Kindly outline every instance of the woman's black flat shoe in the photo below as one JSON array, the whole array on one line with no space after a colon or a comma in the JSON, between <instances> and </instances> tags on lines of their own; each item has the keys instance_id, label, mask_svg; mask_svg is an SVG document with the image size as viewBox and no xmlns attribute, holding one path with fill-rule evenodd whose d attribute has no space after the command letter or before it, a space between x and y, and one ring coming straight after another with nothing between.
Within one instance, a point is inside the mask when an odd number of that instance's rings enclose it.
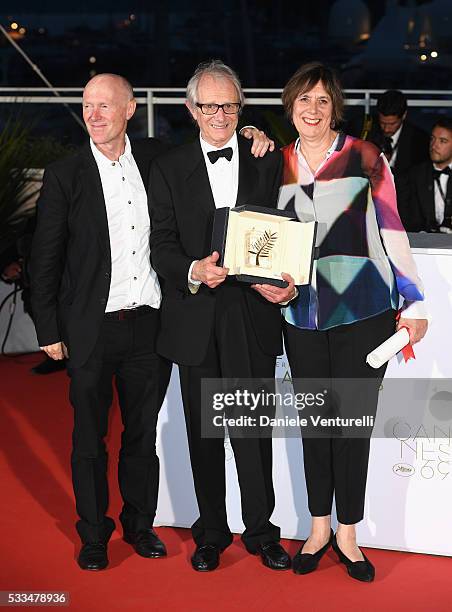
<instances>
[{"instance_id":1,"label":"woman's black flat shoe","mask_svg":"<svg viewBox=\"0 0 452 612\"><path fill-rule=\"evenodd\" d=\"M375 568L363 553L364 561L358 561L354 562L344 555L344 553L339 548L335 534L332 541L332 548L336 553L340 562L346 565L349 576L357 580L365 582L373 582L375 575Z\"/></svg>"},{"instance_id":2,"label":"woman's black flat shoe","mask_svg":"<svg viewBox=\"0 0 452 612\"><path fill-rule=\"evenodd\" d=\"M293 572L296 574L307 574L316 570L321 559L333 542L333 532L331 529L330 537L327 543L315 553L302 553L303 546L300 549L294 557L292 563Z\"/></svg>"}]
</instances>

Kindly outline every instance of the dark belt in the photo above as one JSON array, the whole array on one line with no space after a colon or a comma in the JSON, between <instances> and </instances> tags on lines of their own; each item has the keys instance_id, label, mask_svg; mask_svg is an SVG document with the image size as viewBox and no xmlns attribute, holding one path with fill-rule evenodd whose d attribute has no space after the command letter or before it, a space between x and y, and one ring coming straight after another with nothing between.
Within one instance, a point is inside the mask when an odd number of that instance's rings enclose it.
<instances>
[{"instance_id":1,"label":"dark belt","mask_svg":"<svg viewBox=\"0 0 452 612\"><path fill-rule=\"evenodd\" d=\"M143 305L136 308L128 309L124 309L116 311L108 312L104 314L104 319L109 320L113 320L118 321L137 318L147 314L152 311L151 307L147 305Z\"/></svg>"}]
</instances>

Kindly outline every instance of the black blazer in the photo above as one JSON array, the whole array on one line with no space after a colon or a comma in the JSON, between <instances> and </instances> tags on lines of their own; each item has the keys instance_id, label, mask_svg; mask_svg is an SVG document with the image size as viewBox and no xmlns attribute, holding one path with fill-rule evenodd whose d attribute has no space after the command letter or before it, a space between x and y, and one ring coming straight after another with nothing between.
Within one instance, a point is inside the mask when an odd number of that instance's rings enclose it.
<instances>
[{"instance_id":1,"label":"black blazer","mask_svg":"<svg viewBox=\"0 0 452 612\"><path fill-rule=\"evenodd\" d=\"M164 282L160 332L157 343L157 351L169 359L183 365L199 365L205 356L213 324L216 298L218 290L210 290L204 283L194 296L188 290L188 270L194 259L200 260L210 254L212 229L215 206L200 142L197 138L195 142L178 147L160 157L152 164L150 173L151 249L152 265ZM280 152L267 153L265 157L256 159L250 154L251 143L238 135L239 157L239 181L236 205L254 204L263 206L276 207L282 173L282 157ZM282 353L281 318L279 307L268 302L244 283L247 303L258 339L265 354L277 355Z\"/></svg>"},{"instance_id":2,"label":"black blazer","mask_svg":"<svg viewBox=\"0 0 452 612\"><path fill-rule=\"evenodd\" d=\"M430 160L417 165L401 176L396 179L397 198L399 213L403 224L406 230L414 232L425 231L434 231L438 228L435 212L433 165Z\"/></svg>"},{"instance_id":3,"label":"black blazer","mask_svg":"<svg viewBox=\"0 0 452 612\"><path fill-rule=\"evenodd\" d=\"M397 155L393 169L393 172L395 176L405 172L415 165L420 163L429 159L429 147L430 137L427 133L406 120L403 123L397 147ZM369 136L369 140L375 143L379 148L383 149L384 137L376 121L376 126Z\"/></svg>"},{"instance_id":4,"label":"black blazer","mask_svg":"<svg viewBox=\"0 0 452 612\"><path fill-rule=\"evenodd\" d=\"M110 242L106 209L99 171L89 144L87 142L78 152L70 157L50 164L44 173L43 184L37 206L37 225L33 240L31 259L31 294L33 317L40 347L62 341L68 346L70 367L79 367L87 360L96 343L109 293L111 270ZM132 144L132 152L146 187L151 159L167 148L154 138L143 141Z\"/></svg>"}]
</instances>

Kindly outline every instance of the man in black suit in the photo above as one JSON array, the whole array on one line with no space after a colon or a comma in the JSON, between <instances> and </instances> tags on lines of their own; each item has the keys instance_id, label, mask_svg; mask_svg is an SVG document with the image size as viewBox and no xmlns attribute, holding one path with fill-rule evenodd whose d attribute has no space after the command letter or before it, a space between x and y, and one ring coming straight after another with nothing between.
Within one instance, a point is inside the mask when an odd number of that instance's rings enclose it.
<instances>
[{"instance_id":1,"label":"man in black suit","mask_svg":"<svg viewBox=\"0 0 452 612\"><path fill-rule=\"evenodd\" d=\"M397 90L388 90L378 98L376 109L378 121L369 134L368 140L373 141L385 154L396 178L416 164L428 159L429 135L411 123L407 119L407 101L405 95Z\"/></svg>"},{"instance_id":2,"label":"man in black suit","mask_svg":"<svg viewBox=\"0 0 452 612\"><path fill-rule=\"evenodd\" d=\"M422 231L452 233L452 119L448 117L438 119L432 129L430 144L430 160L417 165L398 179L398 206L400 215L406 230L415 232Z\"/></svg>"},{"instance_id":3,"label":"man in black suit","mask_svg":"<svg viewBox=\"0 0 452 612\"><path fill-rule=\"evenodd\" d=\"M165 547L152 528L157 503L159 464L155 449L157 416L169 381L171 365L154 351L159 326L161 294L157 276L150 264L149 230L150 226L146 189L150 162L164 147L154 139L131 145L126 134L127 123L135 111L136 104L130 84L119 75L105 74L94 77L86 86L83 95L83 116L91 140L75 155L52 164L46 169L38 205L37 226L33 241L31 262L32 308L40 347L54 360L68 356L67 368L70 379L70 399L74 409L73 447L71 460L73 483L79 520L76 527L83 544L77 561L82 569L99 570L108 566L107 543L115 527L113 519L108 516L107 455L104 442L108 427L108 414L112 399L112 380L115 375L124 428L118 470L123 506L120 517L126 541L143 557L161 557L166 555Z\"/></svg>"},{"instance_id":4,"label":"man in black suit","mask_svg":"<svg viewBox=\"0 0 452 612\"><path fill-rule=\"evenodd\" d=\"M210 418L201 405L201 379L206 378L273 378L276 356L282 353L281 336L281 319L278 304L294 297L295 291L291 276L284 276L289 283L286 289L265 285L248 286L228 277L226 268L217 265L219 254L210 250L214 212L217 207L249 204L276 207L283 163L279 152L268 153L264 158L255 159L251 154L249 144L235 132L244 96L237 75L220 61L214 61L198 67L187 87L187 106L201 133L196 141L179 147L162 156L152 164L150 178L151 217L152 221L151 246L153 267L164 280L161 326L157 349L163 355L179 364L179 368L193 475L200 516L192 526L192 533L197 546L191 561L195 571L209 571L218 567L220 554L233 541L226 517L225 496L225 459L223 438L202 437L202 418ZM238 438L231 435L241 491L242 515L246 528L242 537L248 552L260 554L264 564L273 569L288 569L291 560L279 543L280 530L269 521L275 503L272 479L272 439Z\"/></svg>"}]
</instances>

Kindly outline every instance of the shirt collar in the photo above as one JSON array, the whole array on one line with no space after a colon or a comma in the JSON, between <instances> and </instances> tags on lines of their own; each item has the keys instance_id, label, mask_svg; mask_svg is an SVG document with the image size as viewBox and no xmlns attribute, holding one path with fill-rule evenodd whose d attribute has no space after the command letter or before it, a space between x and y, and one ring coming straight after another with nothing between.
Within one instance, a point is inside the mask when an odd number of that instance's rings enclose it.
<instances>
[{"instance_id":1,"label":"shirt collar","mask_svg":"<svg viewBox=\"0 0 452 612\"><path fill-rule=\"evenodd\" d=\"M403 121L402 123L398 129L391 137L392 145L394 146L398 141L399 140L403 125Z\"/></svg>"},{"instance_id":2,"label":"shirt collar","mask_svg":"<svg viewBox=\"0 0 452 612\"><path fill-rule=\"evenodd\" d=\"M199 133L201 148L205 158L208 152L218 150L218 148L206 142L202 137ZM235 154L238 144L237 136L235 132L231 138L225 145L221 147L221 149L229 147L233 148L233 155Z\"/></svg>"},{"instance_id":3,"label":"shirt collar","mask_svg":"<svg viewBox=\"0 0 452 612\"><path fill-rule=\"evenodd\" d=\"M99 150L90 138L90 147L96 162L100 166L107 167L112 165L114 162L107 157ZM120 162L124 159L130 162L132 158L132 153L130 141L126 133L125 138L125 148L124 152L120 157L118 161Z\"/></svg>"},{"instance_id":4,"label":"shirt collar","mask_svg":"<svg viewBox=\"0 0 452 612\"><path fill-rule=\"evenodd\" d=\"M441 170L437 165L433 163L433 165L432 163L434 169L439 171L440 170ZM447 167L452 170L452 161ZM443 169L445 169L444 167Z\"/></svg>"},{"instance_id":5,"label":"shirt collar","mask_svg":"<svg viewBox=\"0 0 452 612\"><path fill-rule=\"evenodd\" d=\"M338 132L335 138L330 147L327 151L326 155L326 159L338 148L339 140L341 132ZM297 153L297 154L302 155L300 148L300 137L298 137L295 143L295 149Z\"/></svg>"}]
</instances>

